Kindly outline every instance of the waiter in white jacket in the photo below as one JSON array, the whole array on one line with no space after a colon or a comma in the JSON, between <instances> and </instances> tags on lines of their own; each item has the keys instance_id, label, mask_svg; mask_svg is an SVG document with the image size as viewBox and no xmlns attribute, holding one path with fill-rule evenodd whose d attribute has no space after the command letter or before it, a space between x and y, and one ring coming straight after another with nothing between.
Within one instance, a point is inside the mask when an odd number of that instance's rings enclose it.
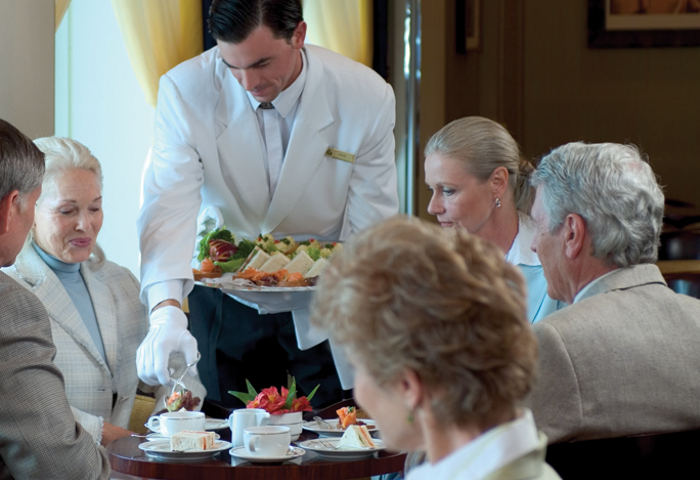
<instances>
[{"instance_id":1,"label":"waiter in white jacket","mask_svg":"<svg viewBox=\"0 0 700 480\"><path fill-rule=\"evenodd\" d=\"M150 329L137 354L139 376L149 384L169 382L167 363L170 352L183 351L188 362L196 358L198 341L202 356L198 369L210 399L232 406L237 402L226 390L245 390L245 379L249 379L258 389L286 384L287 372L296 376L301 392L306 394L320 382L316 406L340 399L341 391L326 341L304 351L297 346L290 312L265 316L212 288L193 287L191 260L197 232L196 218L203 207L221 210L224 224L236 234L252 239L264 233L301 239L343 240L351 234L398 212L393 131L396 105L391 87L369 68L325 49L304 45L306 30L300 0L213 0L207 21L217 46L175 67L161 78L156 113L154 143L144 175L143 202L138 221L140 239L142 298L150 310ZM180 304L189 295L191 334Z\"/></svg>"}]
</instances>

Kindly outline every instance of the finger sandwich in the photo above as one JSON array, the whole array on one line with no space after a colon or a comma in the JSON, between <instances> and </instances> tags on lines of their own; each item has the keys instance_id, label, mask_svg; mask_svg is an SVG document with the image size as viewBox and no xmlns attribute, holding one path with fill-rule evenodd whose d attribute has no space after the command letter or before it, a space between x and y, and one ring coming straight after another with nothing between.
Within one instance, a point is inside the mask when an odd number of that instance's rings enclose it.
<instances>
[{"instance_id":1,"label":"finger sandwich","mask_svg":"<svg viewBox=\"0 0 700 480\"><path fill-rule=\"evenodd\" d=\"M171 451L190 451L205 450L214 448L215 436L214 432L190 431L182 431L173 434L170 438L170 447Z\"/></svg>"},{"instance_id":2,"label":"finger sandwich","mask_svg":"<svg viewBox=\"0 0 700 480\"><path fill-rule=\"evenodd\" d=\"M349 449L362 448L374 448L375 445L367 428L365 425L349 425L345 431L338 444L338 448L345 448Z\"/></svg>"}]
</instances>

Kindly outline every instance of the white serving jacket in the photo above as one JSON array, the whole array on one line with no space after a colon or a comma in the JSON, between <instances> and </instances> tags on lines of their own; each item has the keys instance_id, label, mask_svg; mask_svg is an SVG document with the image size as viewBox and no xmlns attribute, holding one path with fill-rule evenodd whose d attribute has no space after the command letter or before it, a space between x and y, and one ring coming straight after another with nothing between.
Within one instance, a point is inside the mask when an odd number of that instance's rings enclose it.
<instances>
[{"instance_id":1,"label":"white serving jacket","mask_svg":"<svg viewBox=\"0 0 700 480\"><path fill-rule=\"evenodd\" d=\"M179 65L161 78L157 105L153 146L144 172L142 205L137 223L140 238L142 299L152 306L168 296L153 295L163 284L149 291L155 283L174 280L181 282L183 299L193 286L191 263L198 211L207 207L221 210L225 225L237 235L252 238L265 233L302 239L314 237L327 241L344 240L350 235L398 212L398 203L393 130L395 118L395 103L392 89L384 80L367 67L320 47L305 46L308 64L307 77L276 190L270 195L264 161L264 143L255 113L245 92L221 60L217 46ZM308 315L294 315L300 348L308 348L326 337L309 329ZM356 155L353 163L342 161L326 154L329 148ZM349 379L339 372L345 388Z\"/></svg>"}]
</instances>

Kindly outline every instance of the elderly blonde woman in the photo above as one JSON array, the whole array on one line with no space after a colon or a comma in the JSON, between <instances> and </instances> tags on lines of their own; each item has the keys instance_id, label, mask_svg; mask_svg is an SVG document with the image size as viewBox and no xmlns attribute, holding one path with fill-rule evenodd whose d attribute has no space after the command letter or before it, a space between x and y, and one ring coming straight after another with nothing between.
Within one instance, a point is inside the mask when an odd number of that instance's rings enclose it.
<instances>
[{"instance_id":1,"label":"elderly blonde woman","mask_svg":"<svg viewBox=\"0 0 700 480\"><path fill-rule=\"evenodd\" d=\"M443 227L459 227L494 243L501 249L507 261L518 266L525 277L527 285L528 318L532 324L559 308L559 304L547 296L547 285L538 256L529 248L536 230L529 214L533 198L529 177L534 168L520 153L517 143L503 126L487 118L473 116L462 118L449 123L431 137L425 149L425 181L433 194L427 209Z\"/></svg>"},{"instance_id":2,"label":"elderly blonde woman","mask_svg":"<svg viewBox=\"0 0 700 480\"><path fill-rule=\"evenodd\" d=\"M84 145L71 139L51 137L38 139L34 142L45 155L46 171L42 185L42 192L36 204L34 225L29 239L12 267L4 270L40 298L49 313L53 340L56 346L55 363L64 376L67 396L76 419L93 437L96 442L106 445L114 439L131 434L127 428L139 382L136 374L135 351L147 332L148 324L145 308L139 300L139 283L127 269L106 260L96 241L103 222L102 199L102 174L99 162ZM169 391L163 386L157 393L160 398ZM203 386L197 391L203 398ZM164 404L160 399L157 408Z\"/></svg>"},{"instance_id":3,"label":"elderly blonde woman","mask_svg":"<svg viewBox=\"0 0 700 480\"><path fill-rule=\"evenodd\" d=\"M546 438L537 431L531 413L516 406L531 389L536 362L536 342L526 317L523 279L517 269L505 261L501 252L493 245L461 229L442 229L414 218L396 217L358 234L334 257L322 276L313 303L312 322L330 332L333 340L343 345L356 370L354 391L357 402L374 418L388 448L411 451L425 450L428 462L409 471L407 479L542 479L559 478L544 461Z\"/></svg>"}]
</instances>

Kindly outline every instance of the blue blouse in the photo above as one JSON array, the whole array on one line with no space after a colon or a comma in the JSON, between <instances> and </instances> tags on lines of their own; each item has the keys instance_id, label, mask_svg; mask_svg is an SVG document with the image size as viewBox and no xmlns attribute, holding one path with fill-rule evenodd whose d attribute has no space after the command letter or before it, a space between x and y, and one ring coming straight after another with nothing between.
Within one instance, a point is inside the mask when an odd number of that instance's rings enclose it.
<instances>
[{"instance_id":1,"label":"blue blouse","mask_svg":"<svg viewBox=\"0 0 700 480\"><path fill-rule=\"evenodd\" d=\"M32 246L40 257L45 262L58 278L68 294L81 317L96 347L104 360L106 358L104 346L91 297L81 273L80 272L80 263L67 263L62 261L46 252L40 247L36 243L32 242Z\"/></svg>"},{"instance_id":2,"label":"blue blouse","mask_svg":"<svg viewBox=\"0 0 700 480\"><path fill-rule=\"evenodd\" d=\"M519 227L518 232L506 257L507 261L518 266L525 279L527 287L527 294L528 316L530 323L535 323L549 314L567 305L566 304L550 298L547 293L547 282L540 262L535 252L530 249L535 233L535 225L531 218L526 215L519 213Z\"/></svg>"}]
</instances>

